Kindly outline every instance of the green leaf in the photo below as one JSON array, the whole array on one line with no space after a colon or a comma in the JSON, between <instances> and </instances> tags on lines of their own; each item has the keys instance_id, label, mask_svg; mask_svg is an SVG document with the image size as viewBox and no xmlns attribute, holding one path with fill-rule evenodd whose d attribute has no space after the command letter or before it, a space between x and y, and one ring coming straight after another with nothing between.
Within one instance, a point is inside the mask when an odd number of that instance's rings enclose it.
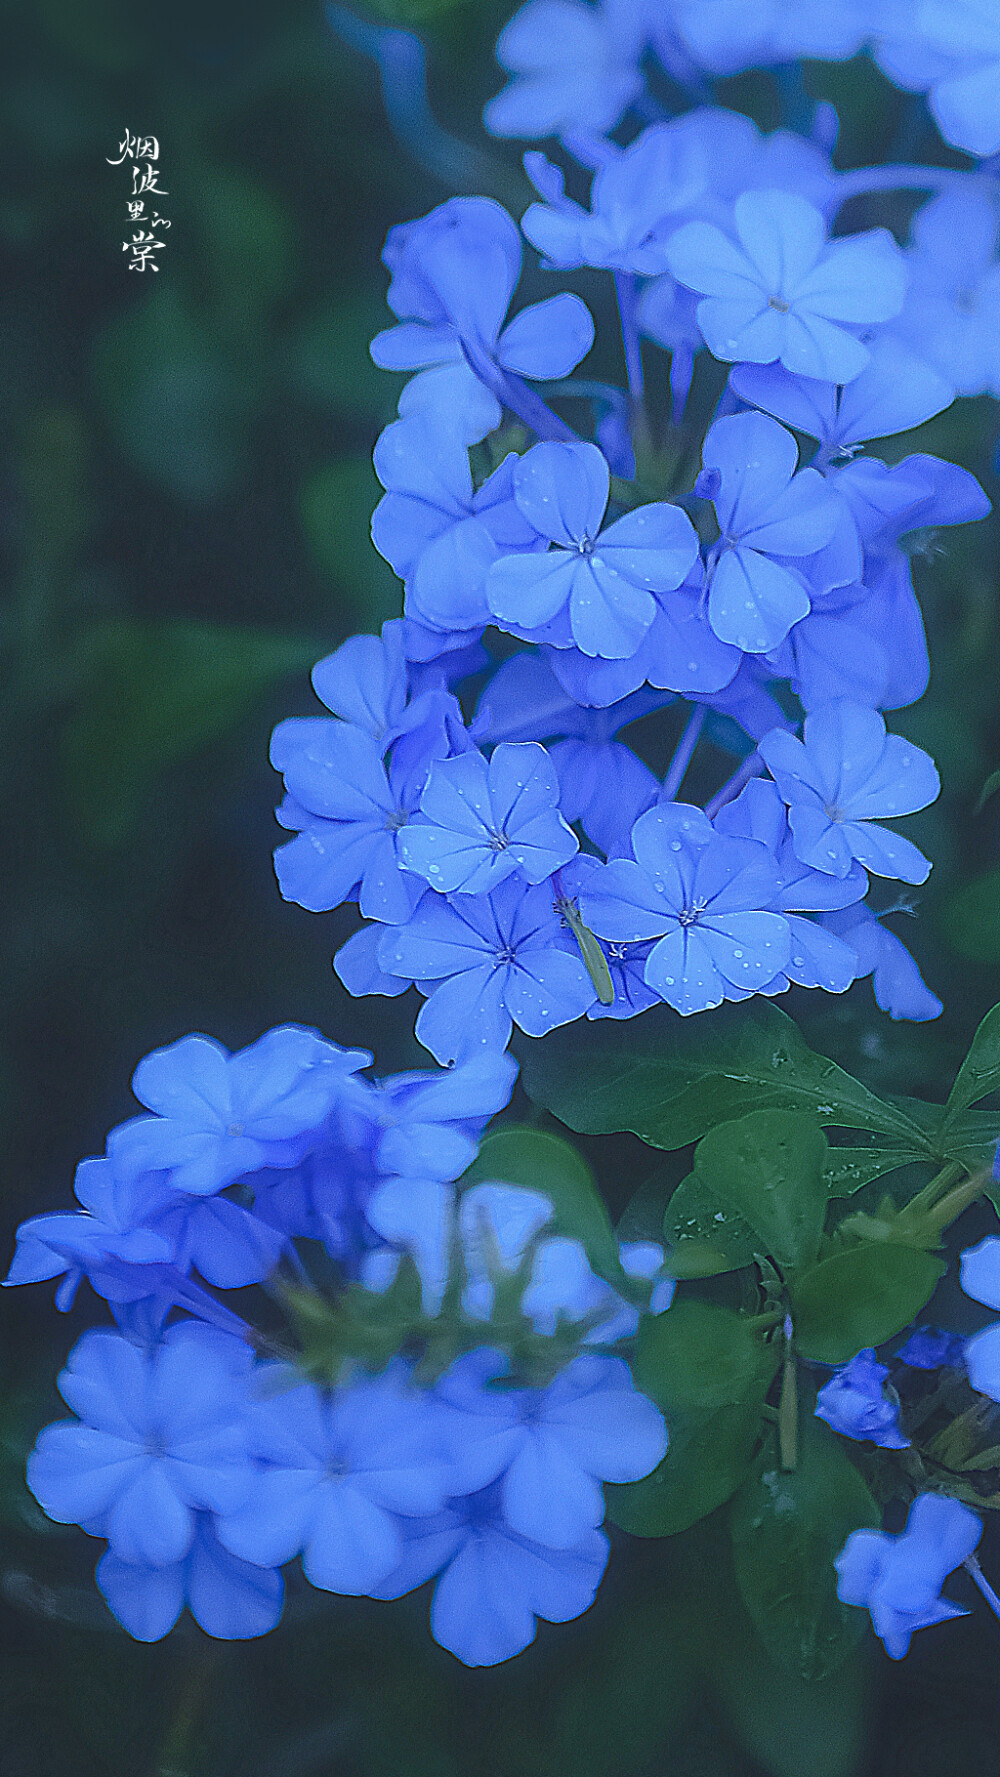
<instances>
[{"instance_id":1,"label":"green leaf","mask_svg":"<svg viewBox=\"0 0 1000 1777\"><path fill-rule=\"evenodd\" d=\"M932 1253L888 1242L872 1243L837 1251L800 1277L791 1290L791 1309L797 1350L807 1360L835 1364L847 1362L861 1349L877 1346L904 1329L920 1312L946 1268L945 1263Z\"/></svg>"},{"instance_id":2,"label":"green leaf","mask_svg":"<svg viewBox=\"0 0 1000 1777\"><path fill-rule=\"evenodd\" d=\"M766 1344L759 1328L752 1328L747 1319L724 1307L689 1299L676 1302L667 1314L642 1321L634 1368L637 1386L655 1401L666 1418L671 1443L661 1464L644 1481L606 1487L609 1516L623 1528L639 1536L667 1536L682 1531L721 1505L739 1484L752 1457L759 1431L762 1405L779 1359L776 1343Z\"/></svg>"},{"instance_id":3,"label":"green leaf","mask_svg":"<svg viewBox=\"0 0 1000 1777\"><path fill-rule=\"evenodd\" d=\"M829 1198L850 1196L870 1184L914 1162L916 1157L911 1150L883 1147L848 1146L829 1149L824 1169L824 1183ZM924 1161L929 1156L919 1156Z\"/></svg>"},{"instance_id":4,"label":"green leaf","mask_svg":"<svg viewBox=\"0 0 1000 1777\"><path fill-rule=\"evenodd\" d=\"M952 1087L945 1109L945 1132L954 1124L958 1114L989 1094L1000 1089L1000 1003L985 1015L976 1032L971 1046Z\"/></svg>"},{"instance_id":5,"label":"green leaf","mask_svg":"<svg viewBox=\"0 0 1000 1777\"><path fill-rule=\"evenodd\" d=\"M615 1236L606 1207L587 1164L571 1145L556 1135L528 1127L510 1126L488 1135L480 1145L479 1154L460 1182L463 1188L486 1181L499 1181L528 1188L546 1194L554 1204L554 1230L581 1241L595 1270L611 1282L623 1279Z\"/></svg>"},{"instance_id":6,"label":"green leaf","mask_svg":"<svg viewBox=\"0 0 1000 1777\"><path fill-rule=\"evenodd\" d=\"M743 1612L732 1612L714 1645L711 1677L724 1710L737 1737L756 1762L774 1777L853 1777L864 1750L866 1669L858 1651L851 1648L842 1664L825 1678L807 1681L772 1659Z\"/></svg>"},{"instance_id":7,"label":"green leaf","mask_svg":"<svg viewBox=\"0 0 1000 1777\"><path fill-rule=\"evenodd\" d=\"M236 490L249 464L250 423L266 382L266 369L237 344L225 350L205 320L185 307L175 288L167 280L110 324L97 340L94 362L95 389L107 422L124 454L138 469L174 497L202 507L210 505Z\"/></svg>"},{"instance_id":8,"label":"green leaf","mask_svg":"<svg viewBox=\"0 0 1000 1777\"><path fill-rule=\"evenodd\" d=\"M772 1439L733 1501L730 1516L737 1584L763 1642L778 1663L807 1680L823 1679L840 1665L866 1628L866 1613L837 1600L834 1560L852 1531L880 1524L880 1514L870 1491L833 1433L820 1421L809 1417L801 1427L797 1466L793 1472L778 1469Z\"/></svg>"},{"instance_id":9,"label":"green leaf","mask_svg":"<svg viewBox=\"0 0 1000 1777\"><path fill-rule=\"evenodd\" d=\"M703 1137L694 1154L694 1174L706 1193L741 1216L757 1234L757 1250L771 1255L783 1270L810 1262L818 1252L827 1206L823 1169L827 1154L827 1141L815 1118L795 1112L769 1110L752 1112L737 1121L720 1124Z\"/></svg>"},{"instance_id":10,"label":"green leaf","mask_svg":"<svg viewBox=\"0 0 1000 1777\"><path fill-rule=\"evenodd\" d=\"M67 784L76 817L86 836L95 844L111 847L125 844L148 799L151 784L159 771L236 727L274 680L306 669L316 656L316 644L294 636L187 620L143 621L120 618L95 626L86 636L82 662L82 695L63 737Z\"/></svg>"},{"instance_id":11,"label":"green leaf","mask_svg":"<svg viewBox=\"0 0 1000 1777\"><path fill-rule=\"evenodd\" d=\"M974 817L978 815L987 803L1000 787L1000 770L995 770L985 780L972 812Z\"/></svg>"},{"instance_id":12,"label":"green leaf","mask_svg":"<svg viewBox=\"0 0 1000 1777\"><path fill-rule=\"evenodd\" d=\"M687 1278L712 1276L750 1264L761 1245L753 1228L735 1209L723 1204L693 1172L679 1184L667 1207L663 1223L663 1235L672 1247L670 1266L675 1275Z\"/></svg>"},{"instance_id":13,"label":"green leaf","mask_svg":"<svg viewBox=\"0 0 1000 1777\"><path fill-rule=\"evenodd\" d=\"M398 579L370 541L371 514L382 493L369 456L345 457L311 473L300 490L300 514L306 537L320 567L352 609L357 622L372 630L378 630L384 620L398 615L402 593Z\"/></svg>"},{"instance_id":14,"label":"green leaf","mask_svg":"<svg viewBox=\"0 0 1000 1777\"><path fill-rule=\"evenodd\" d=\"M717 1124L763 1108L811 1113L821 1124L867 1130L892 1137L894 1146L912 1149L914 1159L926 1156L929 1144L908 1114L878 1098L831 1061L808 1050L794 1022L768 1001L758 998L739 1005L726 1005L688 1022L666 1007L656 1007L626 1024L608 1020L556 1030L544 1039L518 1041L522 1083L532 1099L579 1132L600 1133L629 1130L654 1146L672 1149L694 1142Z\"/></svg>"},{"instance_id":15,"label":"green leaf","mask_svg":"<svg viewBox=\"0 0 1000 1777\"><path fill-rule=\"evenodd\" d=\"M1000 869L993 869L972 879L951 895L940 910L938 923L949 946L957 954L976 962L994 965L1000 964Z\"/></svg>"}]
</instances>

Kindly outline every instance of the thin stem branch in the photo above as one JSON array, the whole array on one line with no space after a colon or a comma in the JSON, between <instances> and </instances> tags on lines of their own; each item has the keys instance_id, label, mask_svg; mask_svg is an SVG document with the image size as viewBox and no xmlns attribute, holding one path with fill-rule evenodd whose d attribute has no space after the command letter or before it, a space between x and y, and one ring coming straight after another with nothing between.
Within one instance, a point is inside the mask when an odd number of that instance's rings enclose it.
<instances>
[{"instance_id":1,"label":"thin stem branch","mask_svg":"<svg viewBox=\"0 0 1000 1777\"><path fill-rule=\"evenodd\" d=\"M711 820L725 806L736 797L749 781L760 774L763 769L763 762L755 749L741 764L737 770L705 806L706 816Z\"/></svg>"},{"instance_id":2,"label":"thin stem branch","mask_svg":"<svg viewBox=\"0 0 1000 1777\"><path fill-rule=\"evenodd\" d=\"M975 1555L971 1555L965 1560L964 1565L995 1616L1000 1620L1000 1597L986 1579Z\"/></svg>"},{"instance_id":3,"label":"thin stem branch","mask_svg":"<svg viewBox=\"0 0 1000 1777\"><path fill-rule=\"evenodd\" d=\"M634 274L616 271L613 276L619 311L625 365L629 392L636 406L642 403L644 396L644 380L637 315L638 301L637 283Z\"/></svg>"},{"instance_id":4,"label":"thin stem branch","mask_svg":"<svg viewBox=\"0 0 1000 1777\"><path fill-rule=\"evenodd\" d=\"M667 801L674 800L680 788L707 718L708 706L700 703L695 708L685 727L663 782L663 798Z\"/></svg>"},{"instance_id":5,"label":"thin stem branch","mask_svg":"<svg viewBox=\"0 0 1000 1777\"><path fill-rule=\"evenodd\" d=\"M870 193L913 189L927 191L942 191L969 179L971 175L967 171L928 166L897 164L880 167L856 169L840 174L828 207L829 213L834 214L851 198Z\"/></svg>"}]
</instances>

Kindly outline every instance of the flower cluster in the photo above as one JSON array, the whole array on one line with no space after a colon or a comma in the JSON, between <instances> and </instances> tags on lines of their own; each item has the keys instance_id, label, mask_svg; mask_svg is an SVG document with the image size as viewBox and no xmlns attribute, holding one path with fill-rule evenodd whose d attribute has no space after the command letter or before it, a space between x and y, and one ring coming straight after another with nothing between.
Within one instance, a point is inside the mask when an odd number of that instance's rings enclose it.
<instances>
[{"instance_id":1,"label":"flower cluster","mask_svg":"<svg viewBox=\"0 0 1000 1777\"><path fill-rule=\"evenodd\" d=\"M1000 19L991 0L876 0L763 0L749 8L734 0L546 0L529 0L502 32L497 49L498 60L515 78L486 108L485 124L494 134L525 137L601 133L613 128L630 108L646 98L642 59L649 54L681 89L702 96L712 76L729 75L760 66L793 64L800 57L845 61L867 46L890 79L907 90L928 93L931 110L945 140L977 156L1000 152Z\"/></svg>"},{"instance_id":2,"label":"flower cluster","mask_svg":"<svg viewBox=\"0 0 1000 1777\"><path fill-rule=\"evenodd\" d=\"M300 1555L306 1579L323 1590L393 1599L434 1577L433 1635L467 1664L491 1664L517 1653L534 1637L536 1618L564 1622L590 1605L608 1558L601 1482L640 1479L659 1463L668 1442L663 1420L613 1348L673 1296L661 1247L641 1241L617 1249L614 1283L592 1270L584 1243L545 1193L487 1179L465 1188L453 1183L476 1156L485 1122L508 1101L516 1069L505 1056L483 1056L444 1075L408 1073L373 1082L362 1077L370 1055L341 1049L307 1028L281 1026L236 1055L197 1034L147 1056L135 1073L134 1092L147 1111L110 1132L106 1153L79 1166L76 1211L39 1216L22 1225L8 1285L59 1278L57 1303L67 1309L83 1277L109 1304L118 1328L87 1332L74 1348L58 1386L75 1418L45 1428L28 1463L28 1484L48 1515L108 1541L96 1577L110 1608L137 1639L162 1638L186 1604L207 1633L233 1639L270 1630L282 1614L284 1565ZM289 1333L261 1335L213 1293L263 1282L288 1311Z\"/></svg>"},{"instance_id":3,"label":"flower cluster","mask_svg":"<svg viewBox=\"0 0 1000 1777\"><path fill-rule=\"evenodd\" d=\"M891 464L857 452L937 415L957 393L991 386L995 329L982 326L947 358L941 307L962 294L942 281L939 237L956 229L955 206L993 209L977 186L946 191L918 213L914 248L904 253L886 231L830 233L849 181L814 142L708 107L644 128L627 147L601 142L588 207L566 194L564 171L535 151L525 161L539 195L520 226L548 269L610 271L618 303L627 388L571 379L595 339L592 318L578 295L561 293L507 315L522 271L522 234L495 201L460 197L390 232L385 252L395 324L372 342L377 364L413 372L374 456L385 493L373 516L372 538L403 581L403 614L375 638L355 638L314 669L314 687L331 715L282 722L271 749L287 791L277 819L295 835L275 856L282 895L316 912L355 900L366 922L335 960L352 994L422 992L417 1038L446 1066L582 1017L628 1017L661 1000L685 1015L795 983L837 992L872 974L878 1004L895 1017L934 1018L941 1008L901 944L865 902L871 876L923 883L931 865L889 822L928 806L940 788L931 758L887 729L883 713L913 702L926 686L927 653L905 538L984 515L989 502L967 471L920 452ZM696 354L707 348L729 377L698 444L685 420ZM703 809L679 799L700 739L740 761ZM657 775L622 734L657 711L677 742L666 775ZM662 425L646 403L642 338L670 353L671 425ZM971 224L984 303L995 281L996 219ZM509 29L519 44L546 30L550 0L535 0ZM557 406L582 397L593 412L593 438L577 436ZM676 16L687 23L732 10L716 1ZM605 18L567 0L567 15Z\"/></svg>"}]
</instances>

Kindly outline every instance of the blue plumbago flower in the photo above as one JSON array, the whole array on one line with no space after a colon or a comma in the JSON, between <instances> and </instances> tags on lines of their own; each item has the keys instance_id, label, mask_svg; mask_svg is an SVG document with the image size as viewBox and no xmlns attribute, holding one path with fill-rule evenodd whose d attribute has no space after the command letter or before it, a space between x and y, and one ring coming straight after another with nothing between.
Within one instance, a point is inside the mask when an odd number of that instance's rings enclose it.
<instances>
[{"instance_id":1,"label":"blue plumbago flower","mask_svg":"<svg viewBox=\"0 0 1000 1777\"><path fill-rule=\"evenodd\" d=\"M763 737L759 749L789 809L789 821L796 853L802 861L827 874L845 877L854 858L872 873L922 884L932 865L911 842L876 824L876 819L905 815L926 807L940 792L940 779L929 755L897 736L887 735L884 721L877 712L843 700L812 710L806 718L802 742L782 730Z\"/></svg>"},{"instance_id":2,"label":"blue plumbago flower","mask_svg":"<svg viewBox=\"0 0 1000 1777\"><path fill-rule=\"evenodd\" d=\"M820 914L820 923L849 946L856 956L856 979L872 974L874 995L879 1008L893 1018L911 1021L930 1021L940 1016L944 1004L925 984L917 964L899 938L885 927L881 919L862 904L844 910Z\"/></svg>"},{"instance_id":3,"label":"blue plumbago flower","mask_svg":"<svg viewBox=\"0 0 1000 1777\"><path fill-rule=\"evenodd\" d=\"M253 1354L234 1339L182 1322L149 1354L114 1332L88 1332L77 1344L59 1381L60 1393L79 1418L45 1427L28 1461L28 1484L45 1513L58 1522L80 1524L91 1534L106 1537L115 1556L138 1565L165 1566L185 1559L196 1533L196 1509L232 1510L254 1482L247 1444L247 1376Z\"/></svg>"},{"instance_id":4,"label":"blue plumbago flower","mask_svg":"<svg viewBox=\"0 0 1000 1777\"><path fill-rule=\"evenodd\" d=\"M134 1638L146 1642L160 1641L173 1626L186 1604L202 1629L211 1636L224 1639L248 1639L267 1633L277 1625L283 1610L284 1584L281 1572L237 1559L219 1544L210 1515L199 1512L192 1544L183 1559L166 1565L140 1565L125 1561L108 1550L97 1564L95 1580L111 1611Z\"/></svg>"},{"instance_id":5,"label":"blue plumbago flower","mask_svg":"<svg viewBox=\"0 0 1000 1777\"><path fill-rule=\"evenodd\" d=\"M864 442L909 430L947 408L954 398L955 384L889 334L871 342L869 362L856 378L843 385L792 374L778 365L740 364L731 372L730 385L740 399L767 412L796 430L818 439L822 445L821 460L851 454L852 448Z\"/></svg>"},{"instance_id":6,"label":"blue plumbago flower","mask_svg":"<svg viewBox=\"0 0 1000 1777\"><path fill-rule=\"evenodd\" d=\"M843 992L859 974L858 960L851 946L804 914L849 906L861 900L868 890L868 876L856 863L845 878L838 879L804 866L796 855L782 800L775 785L756 778L749 783L739 797L722 809L714 822L718 832L759 841L766 846L774 859L779 873L779 886L770 907L785 916L791 935L791 954L783 972L789 981L805 987L821 986L831 992Z\"/></svg>"},{"instance_id":7,"label":"blue plumbago flower","mask_svg":"<svg viewBox=\"0 0 1000 1777\"><path fill-rule=\"evenodd\" d=\"M514 1532L501 1513L501 1485L495 1484L449 1502L445 1511L435 1517L409 1521L401 1564L372 1594L379 1598L398 1598L438 1574L429 1620L434 1639L468 1666L492 1666L513 1657L535 1640L536 1619L563 1623L582 1614L593 1601L608 1561L609 1539L599 1530L586 1531L573 1549L552 1548Z\"/></svg>"},{"instance_id":8,"label":"blue plumbago flower","mask_svg":"<svg viewBox=\"0 0 1000 1777\"><path fill-rule=\"evenodd\" d=\"M514 497L524 517L556 547L543 555L506 556L494 564L487 579L487 600L500 626L527 637L567 613L566 645L571 641L586 655L622 659L635 651L657 613L651 590L670 590L682 584L698 556L698 539L686 514L679 508L659 501L628 513L602 532L600 528L609 497L610 476L606 460L595 445L544 443L532 447L514 471Z\"/></svg>"},{"instance_id":9,"label":"blue plumbago flower","mask_svg":"<svg viewBox=\"0 0 1000 1777\"><path fill-rule=\"evenodd\" d=\"M923 1370L934 1370L944 1367L964 1369L966 1340L960 1336L933 1326L923 1326L915 1329L904 1344L895 1354L896 1360L912 1368Z\"/></svg>"},{"instance_id":10,"label":"blue plumbago flower","mask_svg":"<svg viewBox=\"0 0 1000 1777\"><path fill-rule=\"evenodd\" d=\"M420 717L421 706L413 707L410 702L410 688L405 646L405 625L398 619L384 623L380 637L355 634L333 653L317 663L310 674L316 694L333 714L360 729L385 748Z\"/></svg>"},{"instance_id":11,"label":"blue plumbago flower","mask_svg":"<svg viewBox=\"0 0 1000 1777\"><path fill-rule=\"evenodd\" d=\"M570 132L603 133L614 128L622 114L645 87L639 63L643 40L640 11L631 0L608 0L596 7L579 0L531 0L505 25L496 45L497 62L516 78L485 107L483 121L490 134L538 139Z\"/></svg>"},{"instance_id":12,"label":"blue plumbago flower","mask_svg":"<svg viewBox=\"0 0 1000 1777\"><path fill-rule=\"evenodd\" d=\"M439 891L487 892L518 871L532 884L543 881L578 851L578 840L559 813L559 782L553 762L544 748L536 743L502 743L494 748L489 764L478 750L432 766L420 802L420 812L399 837L402 863Z\"/></svg>"},{"instance_id":13,"label":"blue plumbago flower","mask_svg":"<svg viewBox=\"0 0 1000 1777\"><path fill-rule=\"evenodd\" d=\"M595 175L589 212L563 195L561 173L537 153L526 157L526 169L548 202L531 204L522 219L522 230L551 266L566 269L586 265L652 277L667 271L666 243L681 221L693 215L708 201L709 163L701 133L685 118L648 128L624 151L614 150Z\"/></svg>"},{"instance_id":14,"label":"blue plumbago flower","mask_svg":"<svg viewBox=\"0 0 1000 1777\"><path fill-rule=\"evenodd\" d=\"M899 1537L872 1530L855 1531L834 1563L838 1573L838 1597L845 1603L869 1608L874 1628L892 1659L900 1659L906 1654L912 1634L918 1629L968 1614L939 1595L945 1578L972 1555L981 1537L982 1523L975 1513L955 1499L924 1492L912 1503L905 1531Z\"/></svg>"},{"instance_id":15,"label":"blue plumbago flower","mask_svg":"<svg viewBox=\"0 0 1000 1777\"><path fill-rule=\"evenodd\" d=\"M136 1098L154 1114L136 1118L114 1130L109 1144L112 1158L127 1169L163 1172L174 1189L198 1195L212 1195L249 1173L269 1165L291 1164L305 1152L314 1131L331 1110L345 1080L373 1059L366 1051L343 1049L303 1026L285 1025L268 1032L255 1043L232 1055L213 1039L190 1035L143 1058L131 1081Z\"/></svg>"},{"instance_id":16,"label":"blue plumbago flower","mask_svg":"<svg viewBox=\"0 0 1000 1777\"><path fill-rule=\"evenodd\" d=\"M282 897L316 912L330 910L357 893L363 916L392 922L403 921L412 913L423 886L403 870L399 836L417 808L431 762L467 745L457 704L446 693L438 693L439 706L422 725L400 738L385 765L380 744L354 726L333 720L290 719L278 725L271 739L271 762L283 773L288 795L276 814L280 823L298 836L275 853L275 869Z\"/></svg>"},{"instance_id":17,"label":"blue plumbago flower","mask_svg":"<svg viewBox=\"0 0 1000 1777\"><path fill-rule=\"evenodd\" d=\"M483 586L489 568L501 555L524 549L537 551L541 546L537 533L513 500L513 475L518 459L511 454L474 493L466 445L430 418L413 417L398 420L384 430L375 446L374 465L386 491L372 518L373 543L406 584L405 609L407 616L439 630L479 630L491 620Z\"/></svg>"},{"instance_id":18,"label":"blue plumbago flower","mask_svg":"<svg viewBox=\"0 0 1000 1777\"><path fill-rule=\"evenodd\" d=\"M451 198L422 219L390 229L382 257L393 277L386 301L403 323L376 336L371 345L372 358L384 369L407 370L468 362L489 387L491 367L533 379L567 377L590 349L594 335L593 322L583 301L565 292L522 311L505 329L502 325L521 270L521 242L517 228L505 210L493 200L476 197Z\"/></svg>"},{"instance_id":19,"label":"blue plumbago flower","mask_svg":"<svg viewBox=\"0 0 1000 1777\"><path fill-rule=\"evenodd\" d=\"M420 983L425 991L437 981L417 1019L416 1036L443 1066L488 1049L504 1050L514 1023L529 1035L539 1035L583 1015L597 995L573 940L554 909L552 890L546 885L526 886L509 879L489 895L451 900L434 895L425 897L408 924L385 931L379 951L382 969Z\"/></svg>"},{"instance_id":20,"label":"blue plumbago flower","mask_svg":"<svg viewBox=\"0 0 1000 1777\"><path fill-rule=\"evenodd\" d=\"M623 943L658 939L645 964L645 980L651 988L683 1015L697 1012L765 987L787 967L792 943L787 920L767 909L780 886L776 865L762 843L716 834L701 810L681 803L652 809L638 820L632 834L633 859L614 859L582 886L579 903L585 923L601 938Z\"/></svg>"},{"instance_id":21,"label":"blue plumbago flower","mask_svg":"<svg viewBox=\"0 0 1000 1777\"><path fill-rule=\"evenodd\" d=\"M963 1291L974 1300L994 1309L1000 1309L1000 1237L987 1237L974 1247L964 1250L960 1257L960 1280ZM1000 1400L1000 1321L975 1334L965 1342L965 1360L972 1388L994 1400Z\"/></svg>"},{"instance_id":22,"label":"blue plumbago flower","mask_svg":"<svg viewBox=\"0 0 1000 1777\"><path fill-rule=\"evenodd\" d=\"M907 10L878 46L877 59L892 81L911 90L928 90L929 106L944 138L954 146L981 157L1000 152L1000 107L996 98L1000 76L1000 23L990 0L922 0L914 15Z\"/></svg>"},{"instance_id":23,"label":"blue plumbago flower","mask_svg":"<svg viewBox=\"0 0 1000 1777\"><path fill-rule=\"evenodd\" d=\"M732 74L751 68L793 61L802 56L824 60L843 60L855 55L871 32L871 15L857 0L798 0L790 7L785 0L761 0L750 9L741 8L737 0L672 0L676 27L697 64L717 74Z\"/></svg>"},{"instance_id":24,"label":"blue plumbago flower","mask_svg":"<svg viewBox=\"0 0 1000 1777\"><path fill-rule=\"evenodd\" d=\"M248 1432L257 1462L251 1497L218 1518L218 1539L234 1555L265 1567L279 1566L301 1551L305 1576L320 1589L356 1595L370 1591L393 1571L403 1554L399 1518L437 1512L455 1483L443 1415L432 1398L409 1386L405 1365L397 1365L375 1380L358 1380L328 1396L308 1384L256 1401Z\"/></svg>"},{"instance_id":25,"label":"blue plumbago flower","mask_svg":"<svg viewBox=\"0 0 1000 1777\"><path fill-rule=\"evenodd\" d=\"M698 491L713 500L722 535L710 554L708 572L708 615L713 631L724 641L748 652L764 652L779 645L794 623L808 614L812 602L804 570L793 563L815 554L831 542L838 523L839 511L822 476L814 468L797 471L798 449L790 433L765 415L748 413L719 419L706 436Z\"/></svg>"},{"instance_id":26,"label":"blue plumbago flower","mask_svg":"<svg viewBox=\"0 0 1000 1777\"><path fill-rule=\"evenodd\" d=\"M911 277L910 291L892 329L942 375L960 395L972 396L1000 390L1000 367L995 344L1000 323L1000 264L997 257L998 220L995 205L985 191L955 187L941 194L919 211L912 226L912 247L906 255Z\"/></svg>"},{"instance_id":27,"label":"blue plumbago flower","mask_svg":"<svg viewBox=\"0 0 1000 1777\"><path fill-rule=\"evenodd\" d=\"M899 1401L886 1394L884 1385L889 1372L888 1367L878 1362L874 1350L866 1348L840 1369L818 1392L815 1414L842 1435L859 1440L868 1440L883 1448L901 1449L910 1447L910 1440L902 1435L899 1425Z\"/></svg>"},{"instance_id":28,"label":"blue plumbago flower","mask_svg":"<svg viewBox=\"0 0 1000 1777\"><path fill-rule=\"evenodd\" d=\"M554 1549L571 1549L603 1522L606 1509L600 1482L642 1479L663 1459L668 1440L662 1416L651 1400L636 1390L629 1367L620 1359L588 1353L577 1355L546 1388L499 1388L491 1385L506 1371L506 1359L498 1352L485 1347L457 1360L434 1390L437 1398L453 1414L455 1433L469 1475L477 1474L481 1485L502 1478L500 1508L507 1525L518 1534Z\"/></svg>"},{"instance_id":29,"label":"blue plumbago flower","mask_svg":"<svg viewBox=\"0 0 1000 1777\"><path fill-rule=\"evenodd\" d=\"M632 656L623 660L591 658L574 647L548 647L543 650L558 681L577 702L603 708L619 702L645 685L697 697L721 691L734 680L743 658L739 649L719 639L707 619L704 570L699 558L680 588L653 594L656 609L651 625Z\"/></svg>"},{"instance_id":30,"label":"blue plumbago flower","mask_svg":"<svg viewBox=\"0 0 1000 1777\"><path fill-rule=\"evenodd\" d=\"M395 1075L382 1082L376 1110L382 1131L375 1153L375 1163L382 1172L445 1179L457 1178L473 1162L485 1124L508 1103L517 1073L517 1064L507 1055L483 1054L444 1073L419 1071Z\"/></svg>"},{"instance_id":31,"label":"blue plumbago flower","mask_svg":"<svg viewBox=\"0 0 1000 1777\"><path fill-rule=\"evenodd\" d=\"M822 213L796 193L765 190L744 192L734 204L736 241L709 221L689 221L672 236L666 248L667 267L678 281L704 296L697 309L698 322L710 350L720 360L767 364L779 360L789 371L838 383L850 382L867 364L870 351L849 329L887 321L900 311L906 290L906 272L901 252L885 229L829 242Z\"/></svg>"}]
</instances>

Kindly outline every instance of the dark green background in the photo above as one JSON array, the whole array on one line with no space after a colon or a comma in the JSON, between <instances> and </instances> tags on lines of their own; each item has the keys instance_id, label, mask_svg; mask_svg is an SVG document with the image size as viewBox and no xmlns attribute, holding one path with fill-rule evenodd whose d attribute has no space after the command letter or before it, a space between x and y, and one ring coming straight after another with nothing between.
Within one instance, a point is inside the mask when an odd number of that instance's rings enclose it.
<instances>
[{"instance_id":1,"label":"dark green background","mask_svg":"<svg viewBox=\"0 0 1000 1777\"><path fill-rule=\"evenodd\" d=\"M3 850L2 1225L70 1202L73 1168L131 1108L127 1079L144 1051L196 1029L238 1046L285 1019L315 1023L341 1042L374 1046L383 1070L426 1061L412 1040L412 1002L350 1001L329 968L353 916L314 917L280 903L270 868L277 783L267 764L267 734L280 716L315 712L307 667L355 629L373 630L399 607L396 581L368 544L374 437L393 414L400 381L372 368L366 342L387 319L379 254L387 226L424 212L453 190L389 134L372 65L330 35L313 0L204 0L141 10L114 0L0 4L0 298ZM369 1777L726 1777L997 1773L999 1626L983 1616L920 1638L901 1669L874 1653L827 1685L804 1688L771 1668L741 1616L713 1521L679 1544L621 1543L595 1610L496 1673L467 1673L428 1640L424 1595L392 1607L295 1591L280 1633L250 1646L213 1644L189 1623L158 1648L139 1648L115 1627L89 1582L95 1545L47 1524L22 1486L22 1460L40 1425L60 1411L51 1378L95 1308L91 1297L60 1320L45 1288L3 1296L0 1777ZM931 694L894 724L939 757L945 793L907 829L936 861L916 917L895 922L948 1007L936 1026L894 1026L874 1009L867 983L840 1000L798 996L808 1040L878 1088L941 1097L980 1014L1000 996L997 804L974 805L999 756L996 533L993 523L931 540L915 567L935 659ZM499 83L490 49L509 6L384 0L381 18L418 21L429 44L436 114L471 146L460 177L519 209L529 197L514 145L485 142L478 111ZM844 112L841 165L881 158L913 112L866 63L807 74ZM156 274L125 269L127 167L108 166L126 129L158 135L169 232ZM990 464L998 410L985 400L961 404L921 433L917 445L964 461L996 492ZM625 1137L586 1144L615 1208L659 1161ZM617 376L608 287L596 274L577 283L605 330L597 371ZM778 121L769 80L722 83L720 97ZM905 225L909 209L883 206L849 220ZM719 756L702 768L710 790L727 769ZM923 151L947 158L928 131Z\"/></svg>"}]
</instances>

